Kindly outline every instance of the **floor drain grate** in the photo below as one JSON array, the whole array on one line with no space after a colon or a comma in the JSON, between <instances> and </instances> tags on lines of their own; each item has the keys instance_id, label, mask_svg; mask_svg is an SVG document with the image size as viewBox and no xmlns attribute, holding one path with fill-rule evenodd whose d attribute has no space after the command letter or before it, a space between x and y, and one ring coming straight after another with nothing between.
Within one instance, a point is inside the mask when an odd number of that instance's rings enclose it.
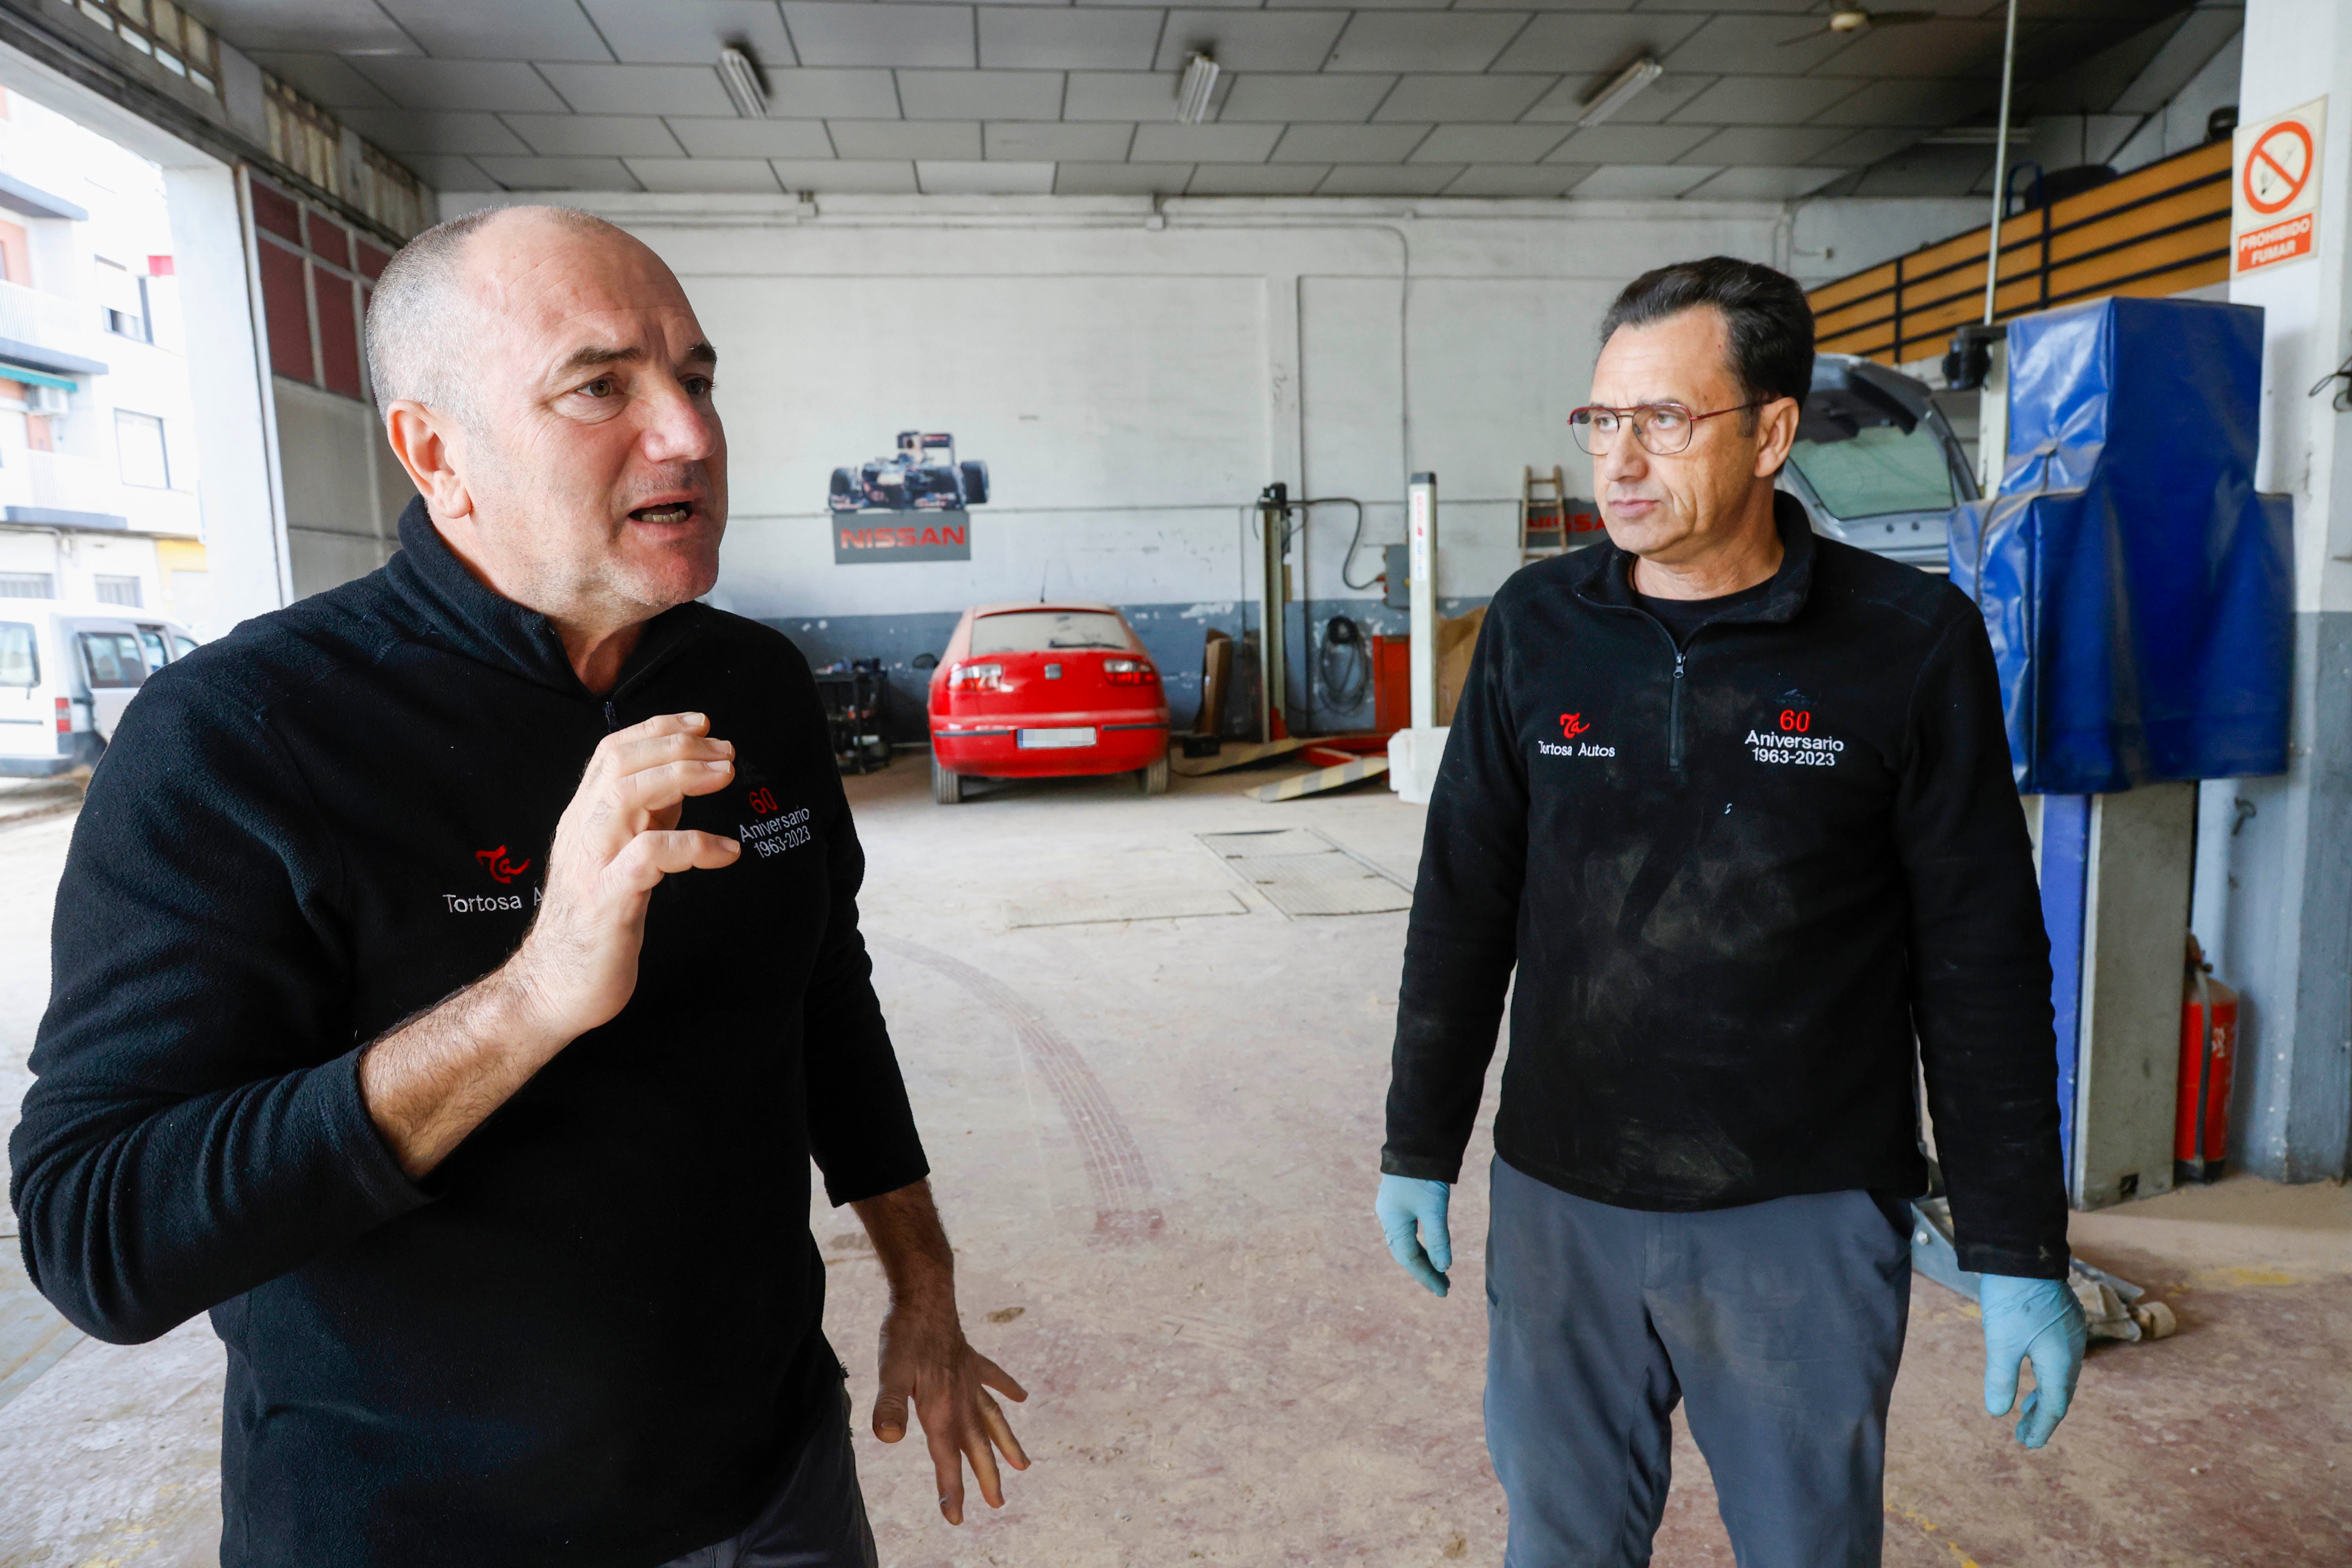
<instances>
[{"instance_id":1,"label":"floor drain grate","mask_svg":"<svg viewBox=\"0 0 2352 1568\"><path fill-rule=\"evenodd\" d=\"M1400 911L1411 908L1411 888L1381 867L1347 850L1314 829L1292 827L1284 829L1201 834L1198 839L1238 877L1256 889L1287 917L1327 916Z\"/></svg>"}]
</instances>

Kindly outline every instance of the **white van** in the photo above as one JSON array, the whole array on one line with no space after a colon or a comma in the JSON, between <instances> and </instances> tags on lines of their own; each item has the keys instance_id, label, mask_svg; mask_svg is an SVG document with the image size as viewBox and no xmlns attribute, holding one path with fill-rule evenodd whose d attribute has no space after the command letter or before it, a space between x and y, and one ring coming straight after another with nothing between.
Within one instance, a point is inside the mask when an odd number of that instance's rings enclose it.
<instances>
[{"instance_id":1,"label":"white van","mask_svg":"<svg viewBox=\"0 0 2352 1568\"><path fill-rule=\"evenodd\" d=\"M185 626L150 613L118 605L0 597L0 776L50 776L92 763L101 754L131 697L149 676L198 646Z\"/></svg>"}]
</instances>

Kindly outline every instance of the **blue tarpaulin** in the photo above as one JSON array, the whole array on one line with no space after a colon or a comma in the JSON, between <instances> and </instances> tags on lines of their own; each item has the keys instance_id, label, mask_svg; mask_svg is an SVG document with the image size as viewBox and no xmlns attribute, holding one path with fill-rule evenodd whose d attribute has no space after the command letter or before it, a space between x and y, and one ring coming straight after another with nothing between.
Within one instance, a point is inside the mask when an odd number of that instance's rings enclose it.
<instances>
[{"instance_id":1,"label":"blue tarpaulin","mask_svg":"<svg viewBox=\"0 0 2352 1568\"><path fill-rule=\"evenodd\" d=\"M2291 514L2289 498L2253 490L2263 334L2260 309L2210 301L2108 299L2015 320L2008 325L2009 431L2005 469L1993 499L1956 509L1949 531L1951 580L1979 604L1994 647L2018 786L2032 795L2116 793L2141 784L2282 773L2285 769L2292 646Z\"/></svg>"}]
</instances>

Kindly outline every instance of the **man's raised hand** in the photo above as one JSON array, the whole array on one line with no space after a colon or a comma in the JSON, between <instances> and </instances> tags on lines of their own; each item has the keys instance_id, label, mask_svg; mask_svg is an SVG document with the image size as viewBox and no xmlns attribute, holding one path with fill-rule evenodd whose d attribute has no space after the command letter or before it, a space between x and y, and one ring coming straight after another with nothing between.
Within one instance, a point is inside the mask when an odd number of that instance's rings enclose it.
<instances>
[{"instance_id":1,"label":"man's raised hand","mask_svg":"<svg viewBox=\"0 0 2352 1568\"><path fill-rule=\"evenodd\" d=\"M734 781L733 745L709 734L709 720L700 713L662 715L609 735L597 746L575 794L558 823L537 918L506 973L525 990L546 1029L567 1040L611 1020L634 993L650 894L667 874L732 865L741 851L735 838L676 827L685 798L722 790Z\"/></svg>"}]
</instances>

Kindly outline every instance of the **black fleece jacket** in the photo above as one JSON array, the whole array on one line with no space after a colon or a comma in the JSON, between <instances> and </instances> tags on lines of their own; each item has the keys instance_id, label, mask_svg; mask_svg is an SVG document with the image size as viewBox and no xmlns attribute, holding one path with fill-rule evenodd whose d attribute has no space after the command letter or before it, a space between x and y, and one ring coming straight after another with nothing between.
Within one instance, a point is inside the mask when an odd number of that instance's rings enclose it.
<instances>
[{"instance_id":1,"label":"black fleece jacket","mask_svg":"<svg viewBox=\"0 0 2352 1568\"><path fill-rule=\"evenodd\" d=\"M1489 605L1444 754L1430 812L1403 970L1382 1171L1448 1183L1457 1178L1509 987L1512 1032L1496 1128L1496 1153L1519 1170L1571 1194L1634 1209L1695 1211L1834 1190L1923 1191L1913 1072L1920 1058L1965 1268L2063 1279L2067 1257L2048 955L2027 831L2013 784L1990 646L1976 607L1944 581L1811 533L1797 503L1780 495L1775 512L1786 554L1768 589L1693 632L1685 649L1634 600L1627 554L1606 543L1522 569Z\"/></svg>"},{"instance_id":2,"label":"black fleece jacket","mask_svg":"<svg viewBox=\"0 0 2352 1568\"><path fill-rule=\"evenodd\" d=\"M696 604L657 616L608 699L579 684L549 623L478 584L414 503L402 521L403 552L381 572L243 626L150 679L96 771L73 840L54 919L54 989L11 1152L25 1261L39 1289L76 1324L109 1342L143 1342L208 1309L229 1352L223 1464L224 1568L563 1564L648 1568L740 1529L840 1381L820 1328L824 1270L807 1226L812 1152L837 1204L906 1186L927 1171L856 923L862 861L806 663L781 634ZM532 920L551 835L595 745L611 730L671 710L703 710L739 752L737 782L685 805L682 825L744 838L736 865L669 877L653 895L635 994L615 1020L576 1039L418 1184L404 1178L363 1108L355 1070L363 1046L506 960Z\"/></svg>"}]
</instances>

